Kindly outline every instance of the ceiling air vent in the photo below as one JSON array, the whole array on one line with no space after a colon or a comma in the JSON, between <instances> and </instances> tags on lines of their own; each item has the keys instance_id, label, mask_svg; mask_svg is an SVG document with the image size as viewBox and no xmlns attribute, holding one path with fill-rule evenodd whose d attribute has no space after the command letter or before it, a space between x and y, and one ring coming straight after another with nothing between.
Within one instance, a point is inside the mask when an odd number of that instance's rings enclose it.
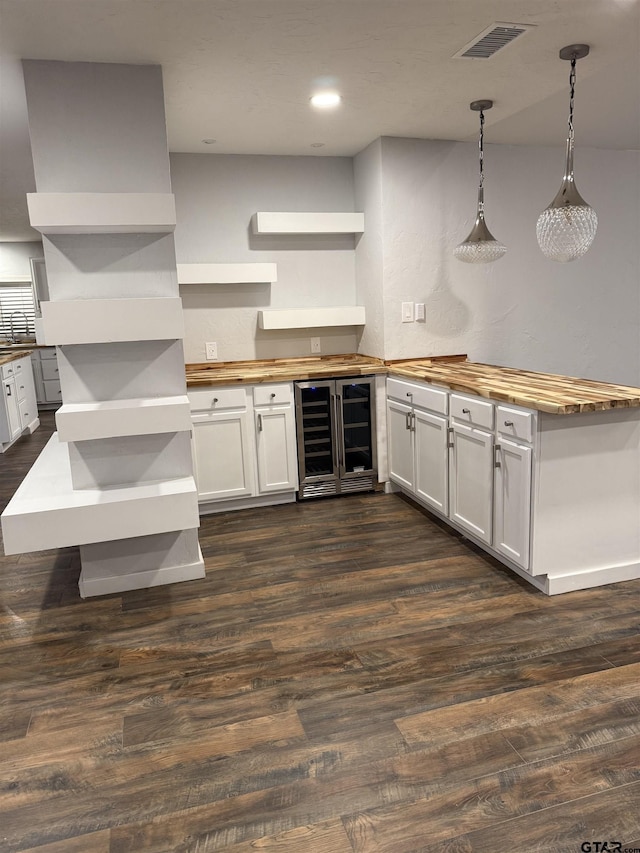
<instances>
[{"instance_id":1,"label":"ceiling air vent","mask_svg":"<svg viewBox=\"0 0 640 853\"><path fill-rule=\"evenodd\" d=\"M482 32L472 41L455 54L454 57L489 59L502 48L511 43L518 37L534 26L530 24L495 23Z\"/></svg>"}]
</instances>

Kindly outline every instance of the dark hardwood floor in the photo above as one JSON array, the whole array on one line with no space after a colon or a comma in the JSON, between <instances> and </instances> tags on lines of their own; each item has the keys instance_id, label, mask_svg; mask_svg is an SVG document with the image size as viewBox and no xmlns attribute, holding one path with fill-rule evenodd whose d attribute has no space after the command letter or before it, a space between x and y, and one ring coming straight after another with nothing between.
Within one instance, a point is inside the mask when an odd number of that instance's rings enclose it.
<instances>
[{"instance_id":1,"label":"dark hardwood floor","mask_svg":"<svg viewBox=\"0 0 640 853\"><path fill-rule=\"evenodd\" d=\"M75 548L0 558L0 850L46 853L116 853L278 850L298 853L528 853L533 850L560 853L640 848L640 581L547 598L399 496L376 494L203 517L200 539L208 570L205 580L81 601L78 594L79 554ZM0 504L3 508L52 430L53 416L45 414L42 428L0 457Z\"/></svg>"}]
</instances>

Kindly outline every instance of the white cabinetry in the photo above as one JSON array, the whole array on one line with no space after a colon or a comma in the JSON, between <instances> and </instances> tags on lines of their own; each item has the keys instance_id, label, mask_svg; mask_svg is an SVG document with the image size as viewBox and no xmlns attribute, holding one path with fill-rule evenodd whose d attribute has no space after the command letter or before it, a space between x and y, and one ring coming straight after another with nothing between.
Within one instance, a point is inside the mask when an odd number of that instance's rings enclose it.
<instances>
[{"instance_id":1,"label":"white cabinetry","mask_svg":"<svg viewBox=\"0 0 640 853\"><path fill-rule=\"evenodd\" d=\"M258 485L258 493L263 494L291 490L295 490L297 485L297 464L295 423L291 384L280 384L274 385L257 386L253 391L253 399L255 411L255 420Z\"/></svg>"},{"instance_id":2,"label":"white cabinetry","mask_svg":"<svg viewBox=\"0 0 640 853\"><path fill-rule=\"evenodd\" d=\"M0 452L4 452L27 428L32 433L39 425L32 368L30 356L25 356L7 363L0 367L0 373L2 380L2 398L0 402Z\"/></svg>"},{"instance_id":3,"label":"white cabinetry","mask_svg":"<svg viewBox=\"0 0 640 853\"><path fill-rule=\"evenodd\" d=\"M34 351L31 355L37 404L41 408L57 408L62 401L61 387L58 368L58 364L55 347L46 347Z\"/></svg>"},{"instance_id":4,"label":"white cabinetry","mask_svg":"<svg viewBox=\"0 0 640 853\"><path fill-rule=\"evenodd\" d=\"M450 397L451 419L450 494L449 517L461 527L475 536L484 543L490 545L492 541L493 499L493 433L487 430L493 428L493 405L452 393Z\"/></svg>"},{"instance_id":5,"label":"white cabinetry","mask_svg":"<svg viewBox=\"0 0 640 853\"><path fill-rule=\"evenodd\" d=\"M533 456L532 443L536 429L535 413L526 410L497 406L491 401L468 395L453 393L427 384L410 382L391 377L387 381L387 417L390 479L427 508L435 511L463 533L508 561L508 565L529 571L530 562L531 496Z\"/></svg>"},{"instance_id":6,"label":"white cabinetry","mask_svg":"<svg viewBox=\"0 0 640 853\"><path fill-rule=\"evenodd\" d=\"M192 446L201 512L215 512L294 501L297 484L297 461L295 423L293 407L293 388L290 382L251 387L243 386L215 387L188 390L192 416L193 440Z\"/></svg>"},{"instance_id":7,"label":"white cabinetry","mask_svg":"<svg viewBox=\"0 0 640 853\"><path fill-rule=\"evenodd\" d=\"M387 406L388 424L388 445L390 478L417 497L426 505L446 514L448 509L447 434L448 421L446 415L448 408L447 393L440 390L391 378L387 384L389 398Z\"/></svg>"}]
</instances>

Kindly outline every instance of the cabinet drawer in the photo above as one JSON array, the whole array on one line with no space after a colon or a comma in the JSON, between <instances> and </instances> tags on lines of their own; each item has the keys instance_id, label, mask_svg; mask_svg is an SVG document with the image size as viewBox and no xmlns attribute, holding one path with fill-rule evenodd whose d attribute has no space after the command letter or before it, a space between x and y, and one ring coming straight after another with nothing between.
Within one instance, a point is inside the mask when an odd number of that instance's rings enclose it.
<instances>
[{"instance_id":1,"label":"cabinet drawer","mask_svg":"<svg viewBox=\"0 0 640 853\"><path fill-rule=\"evenodd\" d=\"M496 411L496 426L499 433L507 437L518 438L527 442L532 442L535 425L535 417L534 413L511 408L503 406L497 406Z\"/></svg>"},{"instance_id":2,"label":"cabinet drawer","mask_svg":"<svg viewBox=\"0 0 640 853\"><path fill-rule=\"evenodd\" d=\"M246 389L243 387L219 387L211 386L211 387L196 390L189 389L188 394L190 405L192 411L215 411L227 409L245 409L247 405Z\"/></svg>"},{"instance_id":3,"label":"cabinet drawer","mask_svg":"<svg viewBox=\"0 0 640 853\"><path fill-rule=\"evenodd\" d=\"M281 383L277 384L267 384L255 386L253 390L253 401L255 406L268 405L273 405L287 403L291 403L293 398L293 392L292 385L288 383Z\"/></svg>"},{"instance_id":4,"label":"cabinet drawer","mask_svg":"<svg viewBox=\"0 0 640 853\"><path fill-rule=\"evenodd\" d=\"M23 428L33 421L37 414L37 411L33 409L32 403L24 398L19 404L19 408L22 426Z\"/></svg>"},{"instance_id":5,"label":"cabinet drawer","mask_svg":"<svg viewBox=\"0 0 640 853\"><path fill-rule=\"evenodd\" d=\"M15 367L15 362L10 362L5 364L0 368L2 377L4 379L12 377L14 375Z\"/></svg>"},{"instance_id":6,"label":"cabinet drawer","mask_svg":"<svg viewBox=\"0 0 640 853\"><path fill-rule=\"evenodd\" d=\"M43 348L38 350L41 360L52 359L57 357L57 352L55 347L51 347L47 348Z\"/></svg>"},{"instance_id":7,"label":"cabinet drawer","mask_svg":"<svg viewBox=\"0 0 640 853\"><path fill-rule=\"evenodd\" d=\"M45 397L45 402L52 402L61 401L62 399L60 382L57 380L47 380L43 382Z\"/></svg>"},{"instance_id":8,"label":"cabinet drawer","mask_svg":"<svg viewBox=\"0 0 640 853\"><path fill-rule=\"evenodd\" d=\"M450 401L450 409L451 415L461 422L471 424L488 429L493 429L494 408L493 404L479 398L473 397L468 397L456 394L451 394Z\"/></svg>"},{"instance_id":9,"label":"cabinet drawer","mask_svg":"<svg viewBox=\"0 0 640 853\"><path fill-rule=\"evenodd\" d=\"M59 380L59 372L57 359L48 359L41 362L42 375L44 380Z\"/></svg>"},{"instance_id":10,"label":"cabinet drawer","mask_svg":"<svg viewBox=\"0 0 640 853\"><path fill-rule=\"evenodd\" d=\"M22 401L26 398L27 388L26 379L22 376L18 375L15 382L18 401Z\"/></svg>"},{"instance_id":11,"label":"cabinet drawer","mask_svg":"<svg viewBox=\"0 0 640 853\"><path fill-rule=\"evenodd\" d=\"M448 395L446 391L427 385L406 382L390 377L387 381L387 392L388 396L407 404L412 404L418 407L430 410L440 414L447 414Z\"/></svg>"}]
</instances>

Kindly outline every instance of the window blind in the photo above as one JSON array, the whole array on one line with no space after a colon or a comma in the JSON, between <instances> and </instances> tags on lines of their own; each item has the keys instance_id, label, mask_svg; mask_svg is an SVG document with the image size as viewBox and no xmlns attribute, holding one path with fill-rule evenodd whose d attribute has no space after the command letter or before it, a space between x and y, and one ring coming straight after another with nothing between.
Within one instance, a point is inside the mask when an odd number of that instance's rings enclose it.
<instances>
[{"instance_id":1,"label":"window blind","mask_svg":"<svg viewBox=\"0 0 640 853\"><path fill-rule=\"evenodd\" d=\"M0 338L7 339L12 338L12 325L15 336L35 336L34 302L31 284L27 283L0 283Z\"/></svg>"}]
</instances>

